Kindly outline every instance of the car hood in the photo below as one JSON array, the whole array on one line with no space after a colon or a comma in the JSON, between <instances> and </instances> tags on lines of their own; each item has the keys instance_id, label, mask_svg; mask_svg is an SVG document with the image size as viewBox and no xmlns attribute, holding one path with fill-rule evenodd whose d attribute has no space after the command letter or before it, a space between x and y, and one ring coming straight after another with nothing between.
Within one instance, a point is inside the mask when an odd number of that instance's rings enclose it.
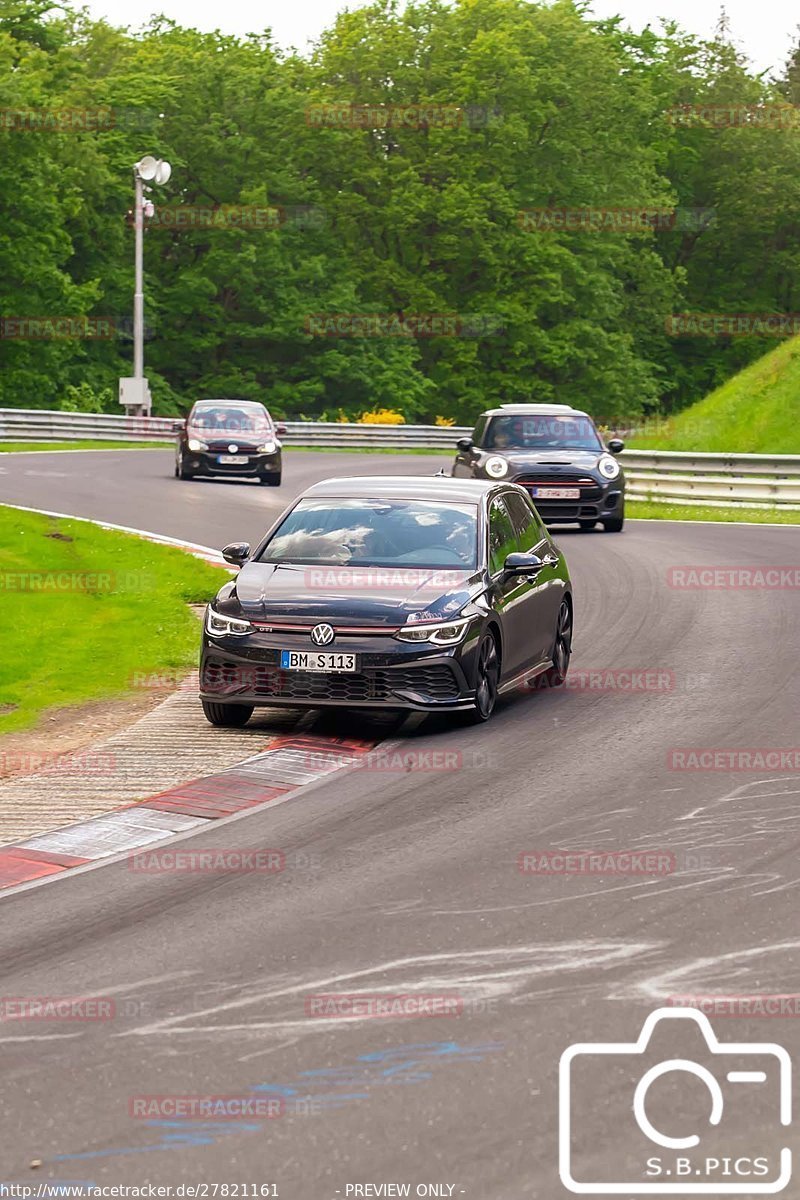
<instances>
[{"instance_id":1,"label":"car hood","mask_svg":"<svg viewBox=\"0 0 800 1200\"><path fill-rule=\"evenodd\" d=\"M507 452L498 451L491 453L500 455L508 461L512 470L526 470L531 468L574 467L586 470L596 469L599 459L608 452L604 451L530 449L532 450L514 450Z\"/></svg>"},{"instance_id":2,"label":"car hood","mask_svg":"<svg viewBox=\"0 0 800 1200\"><path fill-rule=\"evenodd\" d=\"M484 586L481 573L462 569L430 569L415 567L318 567L250 562L244 565L236 578L231 596L247 620L306 624L323 620L329 623L379 627L403 625L411 616L416 620L435 620L455 616Z\"/></svg>"}]
</instances>

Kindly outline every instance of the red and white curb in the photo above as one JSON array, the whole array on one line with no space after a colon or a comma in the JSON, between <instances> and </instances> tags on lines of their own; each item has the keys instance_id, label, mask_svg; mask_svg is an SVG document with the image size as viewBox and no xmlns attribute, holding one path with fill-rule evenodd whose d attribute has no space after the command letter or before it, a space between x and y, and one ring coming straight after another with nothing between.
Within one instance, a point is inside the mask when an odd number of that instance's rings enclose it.
<instances>
[{"instance_id":1,"label":"red and white curb","mask_svg":"<svg viewBox=\"0 0 800 1200\"><path fill-rule=\"evenodd\" d=\"M190 781L131 805L0 849L0 890L61 873L67 870L152 845L252 807L288 797L291 793L340 769L353 766L377 744L375 740L318 737L311 735L287 735L277 737L267 750L222 771Z\"/></svg>"}]
</instances>

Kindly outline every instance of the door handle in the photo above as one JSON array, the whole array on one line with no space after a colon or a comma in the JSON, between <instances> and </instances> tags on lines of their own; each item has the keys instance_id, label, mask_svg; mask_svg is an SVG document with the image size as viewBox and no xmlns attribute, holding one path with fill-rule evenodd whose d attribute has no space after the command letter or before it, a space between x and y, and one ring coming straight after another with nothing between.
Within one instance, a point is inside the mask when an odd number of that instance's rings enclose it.
<instances>
[{"instance_id":1,"label":"door handle","mask_svg":"<svg viewBox=\"0 0 800 1200\"><path fill-rule=\"evenodd\" d=\"M557 555L548 554L543 557L541 561L543 566L554 566L558 564L559 560Z\"/></svg>"}]
</instances>

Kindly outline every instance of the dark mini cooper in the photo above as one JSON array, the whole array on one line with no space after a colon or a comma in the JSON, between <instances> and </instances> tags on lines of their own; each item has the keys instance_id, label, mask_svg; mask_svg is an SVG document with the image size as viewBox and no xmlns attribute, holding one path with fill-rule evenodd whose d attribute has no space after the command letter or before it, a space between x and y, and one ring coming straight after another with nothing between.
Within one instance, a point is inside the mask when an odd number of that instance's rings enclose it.
<instances>
[{"instance_id":1,"label":"dark mini cooper","mask_svg":"<svg viewBox=\"0 0 800 1200\"><path fill-rule=\"evenodd\" d=\"M312 486L287 510L256 548L238 542L223 549L225 560L242 568L236 578L226 583L206 611L200 669L201 699L206 717L214 725L242 726L257 706L330 706L460 712L475 723L488 720L500 695L531 683L558 685L565 681L571 653L573 617L572 589L565 559L546 531L526 491L506 482L449 479L442 477L336 478Z\"/></svg>"},{"instance_id":2,"label":"dark mini cooper","mask_svg":"<svg viewBox=\"0 0 800 1200\"><path fill-rule=\"evenodd\" d=\"M198 476L249 477L269 486L280 486L282 469L282 448L278 437L286 431L284 425L275 425L265 406L256 402L232 400L203 400L194 404L186 421L176 423L178 438L176 447L175 476L184 480Z\"/></svg>"},{"instance_id":3,"label":"dark mini cooper","mask_svg":"<svg viewBox=\"0 0 800 1200\"><path fill-rule=\"evenodd\" d=\"M452 471L452 476L510 481L522 486L530 495L543 519L549 523L577 523L582 530L592 530L599 521L608 533L623 530L625 478L616 456L624 449L624 441L614 438L605 445L592 419L585 413L565 405L525 404L508 404L485 412L478 418L472 437L458 440L458 452Z\"/></svg>"}]
</instances>

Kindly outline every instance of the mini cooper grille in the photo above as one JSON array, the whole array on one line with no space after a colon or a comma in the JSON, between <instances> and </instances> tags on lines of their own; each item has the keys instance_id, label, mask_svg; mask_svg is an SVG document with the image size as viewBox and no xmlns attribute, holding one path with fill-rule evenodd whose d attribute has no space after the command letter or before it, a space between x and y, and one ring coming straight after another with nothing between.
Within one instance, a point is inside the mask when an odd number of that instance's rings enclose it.
<instances>
[{"instance_id":1,"label":"mini cooper grille","mask_svg":"<svg viewBox=\"0 0 800 1200\"><path fill-rule=\"evenodd\" d=\"M514 482L526 488L535 487L580 487L582 499L600 498L601 492L601 486L596 479L588 476L560 474L547 476L526 475L516 478Z\"/></svg>"},{"instance_id":2,"label":"mini cooper grille","mask_svg":"<svg viewBox=\"0 0 800 1200\"><path fill-rule=\"evenodd\" d=\"M202 683L204 691L230 694L245 692L264 698L275 697L284 699L363 701L390 701L395 691L412 691L435 700L448 700L457 698L459 690L454 674L446 664L438 664L413 668L373 669L351 674L331 674L297 671L283 671L271 665L246 668L209 662L204 671Z\"/></svg>"}]
</instances>

